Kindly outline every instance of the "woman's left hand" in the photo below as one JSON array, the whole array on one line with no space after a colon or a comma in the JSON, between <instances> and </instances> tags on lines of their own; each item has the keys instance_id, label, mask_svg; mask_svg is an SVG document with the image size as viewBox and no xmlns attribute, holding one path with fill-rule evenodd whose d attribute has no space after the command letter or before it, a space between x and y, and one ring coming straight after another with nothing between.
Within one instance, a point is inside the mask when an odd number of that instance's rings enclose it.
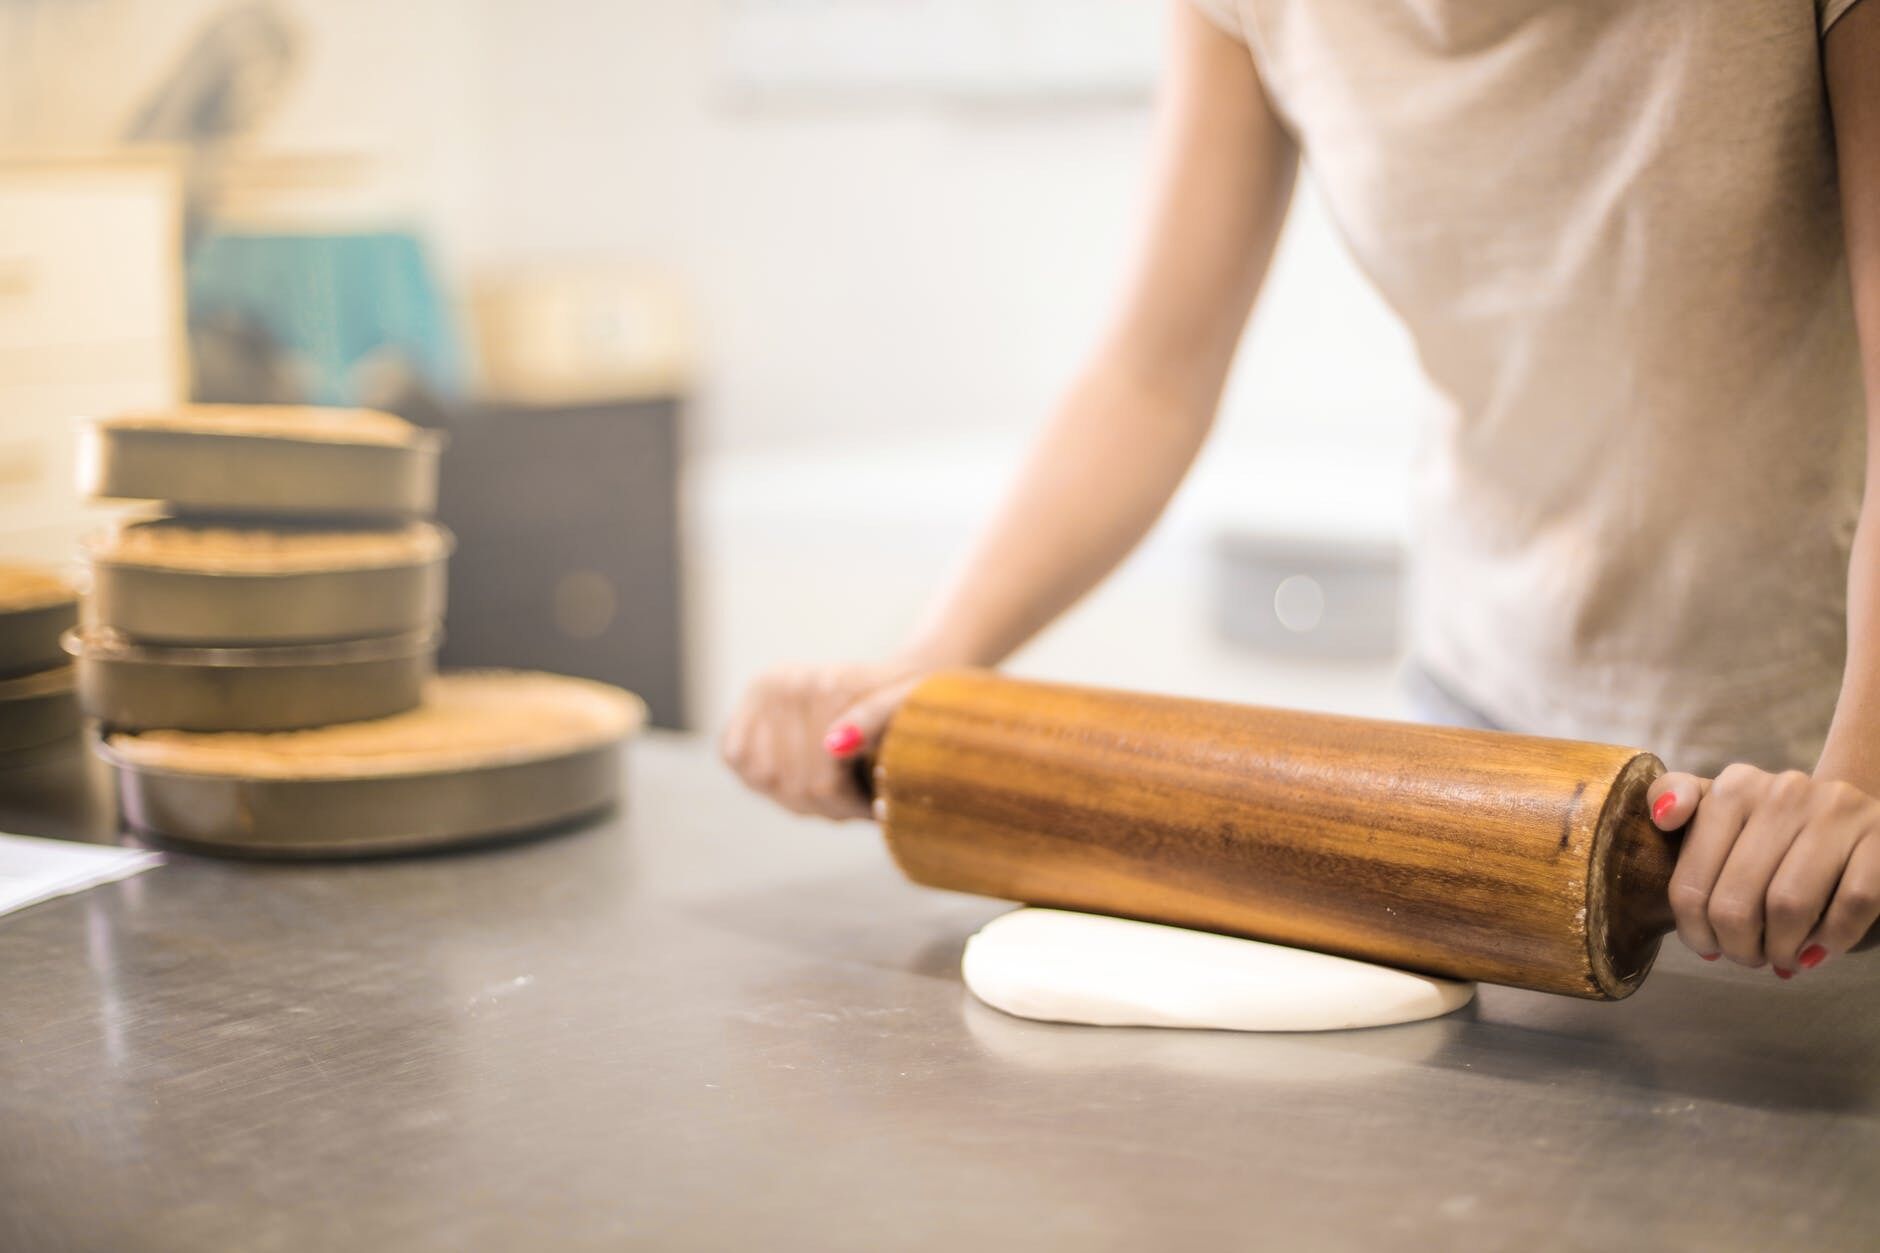
<instances>
[{"instance_id":1,"label":"woman's left hand","mask_svg":"<svg viewBox=\"0 0 1880 1253\"><path fill-rule=\"evenodd\" d=\"M1708 961L1723 956L1751 968L1768 964L1783 979L1855 948L1880 916L1880 800L1845 782L1818 780L1798 771L1774 774L1741 763L1725 768L1713 781L1682 773L1666 773L1647 792L1652 818L1660 829L1672 832L1689 823L1670 884L1670 901L1681 940Z\"/></svg>"}]
</instances>

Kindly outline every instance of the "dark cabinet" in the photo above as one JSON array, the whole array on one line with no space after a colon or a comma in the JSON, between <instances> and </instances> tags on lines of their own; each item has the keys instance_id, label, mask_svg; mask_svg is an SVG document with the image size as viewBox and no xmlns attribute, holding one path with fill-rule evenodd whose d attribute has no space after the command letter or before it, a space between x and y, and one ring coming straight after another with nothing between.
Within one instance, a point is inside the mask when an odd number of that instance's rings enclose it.
<instances>
[{"instance_id":1,"label":"dark cabinet","mask_svg":"<svg viewBox=\"0 0 1880 1253\"><path fill-rule=\"evenodd\" d=\"M670 398L549 407L472 405L453 418L442 464L439 516L458 538L449 577L449 605L441 663L450 667L529 667L597 679L632 689L648 702L656 726L685 727L683 604L679 542L680 403Z\"/></svg>"}]
</instances>

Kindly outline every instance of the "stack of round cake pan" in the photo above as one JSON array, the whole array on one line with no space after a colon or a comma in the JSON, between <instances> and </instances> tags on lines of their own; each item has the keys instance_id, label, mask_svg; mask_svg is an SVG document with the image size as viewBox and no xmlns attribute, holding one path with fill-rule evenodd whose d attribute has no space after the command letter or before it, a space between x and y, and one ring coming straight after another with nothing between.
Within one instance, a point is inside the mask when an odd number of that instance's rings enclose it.
<instances>
[{"instance_id":1,"label":"stack of round cake pan","mask_svg":"<svg viewBox=\"0 0 1880 1253\"><path fill-rule=\"evenodd\" d=\"M0 564L0 765L71 739L79 728L79 714L73 694L73 674L60 647L61 636L77 620L78 594L71 582L53 571L28 565Z\"/></svg>"},{"instance_id":2,"label":"stack of round cake pan","mask_svg":"<svg viewBox=\"0 0 1880 1253\"><path fill-rule=\"evenodd\" d=\"M178 514L283 518L421 518L434 512L441 438L392 415L374 411L295 406L194 405L160 412L127 414L86 423L81 432L80 490L96 499L161 501Z\"/></svg>"},{"instance_id":3,"label":"stack of round cake pan","mask_svg":"<svg viewBox=\"0 0 1880 1253\"><path fill-rule=\"evenodd\" d=\"M384 717L416 706L440 644L449 535L427 519L435 503L440 438L389 414L360 410L258 406L193 406L89 422L82 439L81 486L92 498L153 501L162 514L92 538L85 547L93 584L79 626L65 635L83 709L113 730L273 731Z\"/></svg>"},{"instance_id":4,"label":"stack of round cake pan","mask_svg":"<svg viewBox=\"0 0 1880 1253\"><path fill-rule=\"evenodd\" d=\"M84 710L98 719L97 752L114 770L125 820L147 834L205 849L294 858L396 852L474 842L571 822L612 805L620 788L619 746L644 720L639 699L608 685L550 675L504 671L435 676L450 536L427 518L436 495L437 439L389 415L354 411L266 408L197 407L92 423L86 435L84 484L93 496L155 501L160 513L90 538L84 550L93 583L78 625L64 633Z\"/></svg>"}]
</instances>

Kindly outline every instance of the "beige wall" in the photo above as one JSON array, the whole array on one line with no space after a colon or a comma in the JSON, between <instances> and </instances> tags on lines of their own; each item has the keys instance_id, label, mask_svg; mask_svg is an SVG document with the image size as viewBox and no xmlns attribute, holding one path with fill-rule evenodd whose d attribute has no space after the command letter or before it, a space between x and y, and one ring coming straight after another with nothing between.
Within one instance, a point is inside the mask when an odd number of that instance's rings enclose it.
<instances>
[{"instance_id":1,"label":"beige wall","mask_svg":"<svg viewBox=\"0 0 1880 1253\"><path fill-rule=\"evenodd\" d=\"M719 72L717 7L708 3L479 0L474 74L481 194L470 254L488 264L616 250L659 260L683 273L703 310L703 419L708 444L718 449L1023 431L1038 421L1100 324L1132 245L1150 127L1146 106L908 106L753 110L732 99ZM1403 441L1411 360L1400 333L1344 259L1327 221L1307 194L1230 402L1223 445L1250 446L1303 431L1331 443Z\"/></svg>"},{"instance_id":2,"label":"beige wall","mask_svg":"<svg viewBox=\"0 0 1880 1253\"><path fill-rule=\"evenodd\" d=\"M468 271L566 259L621 258L675 270L695 300L702 334L698 447L744 450L825 442L915 441L964 433L1015 438L1039 420L1101 321L1131 248L1150 125L1144 105L870 105L761 109L738 102L722 81L718 6L705 0L296 0L285 7L303 35L303 68L260 138L268 152L361 152L371 158L364 181L302 197L315 220L420 223L435 240L458 292ZM1289 238L1230 400L1223 446L1257 448L1273 440L1403 442L1412 368L1400 334L1350 268L1308 193ZM0 8L0 149L30 142L91 146L113 138L156 77L218 5L214 0L44 1Z\"/></svg>"}]
</instances>

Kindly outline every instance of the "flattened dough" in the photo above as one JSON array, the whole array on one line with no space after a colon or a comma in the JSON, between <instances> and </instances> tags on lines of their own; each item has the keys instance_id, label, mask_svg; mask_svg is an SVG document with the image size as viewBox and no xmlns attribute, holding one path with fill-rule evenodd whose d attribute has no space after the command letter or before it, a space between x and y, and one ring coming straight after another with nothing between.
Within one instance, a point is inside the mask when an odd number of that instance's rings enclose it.
<instances>
[{"instance_id":1,"label":"flattened dough","mask_svg":"<svg viewBox=\"0 0 1880 1253\"><path fill-rule=\"evenodd\" d=\"M980 1000L1011 1015L1036 1020L1106 1026L1146 1026L1253 1031L1319 1031L1388 1025L1437 1017L1466 1005L1474 996L1474 984L1444 980L1339 957L1233 937L1104 916L1041 908L1022 908L992 921L968 941L962 963L965 984Z\"/></svg>"}]
</instances>

